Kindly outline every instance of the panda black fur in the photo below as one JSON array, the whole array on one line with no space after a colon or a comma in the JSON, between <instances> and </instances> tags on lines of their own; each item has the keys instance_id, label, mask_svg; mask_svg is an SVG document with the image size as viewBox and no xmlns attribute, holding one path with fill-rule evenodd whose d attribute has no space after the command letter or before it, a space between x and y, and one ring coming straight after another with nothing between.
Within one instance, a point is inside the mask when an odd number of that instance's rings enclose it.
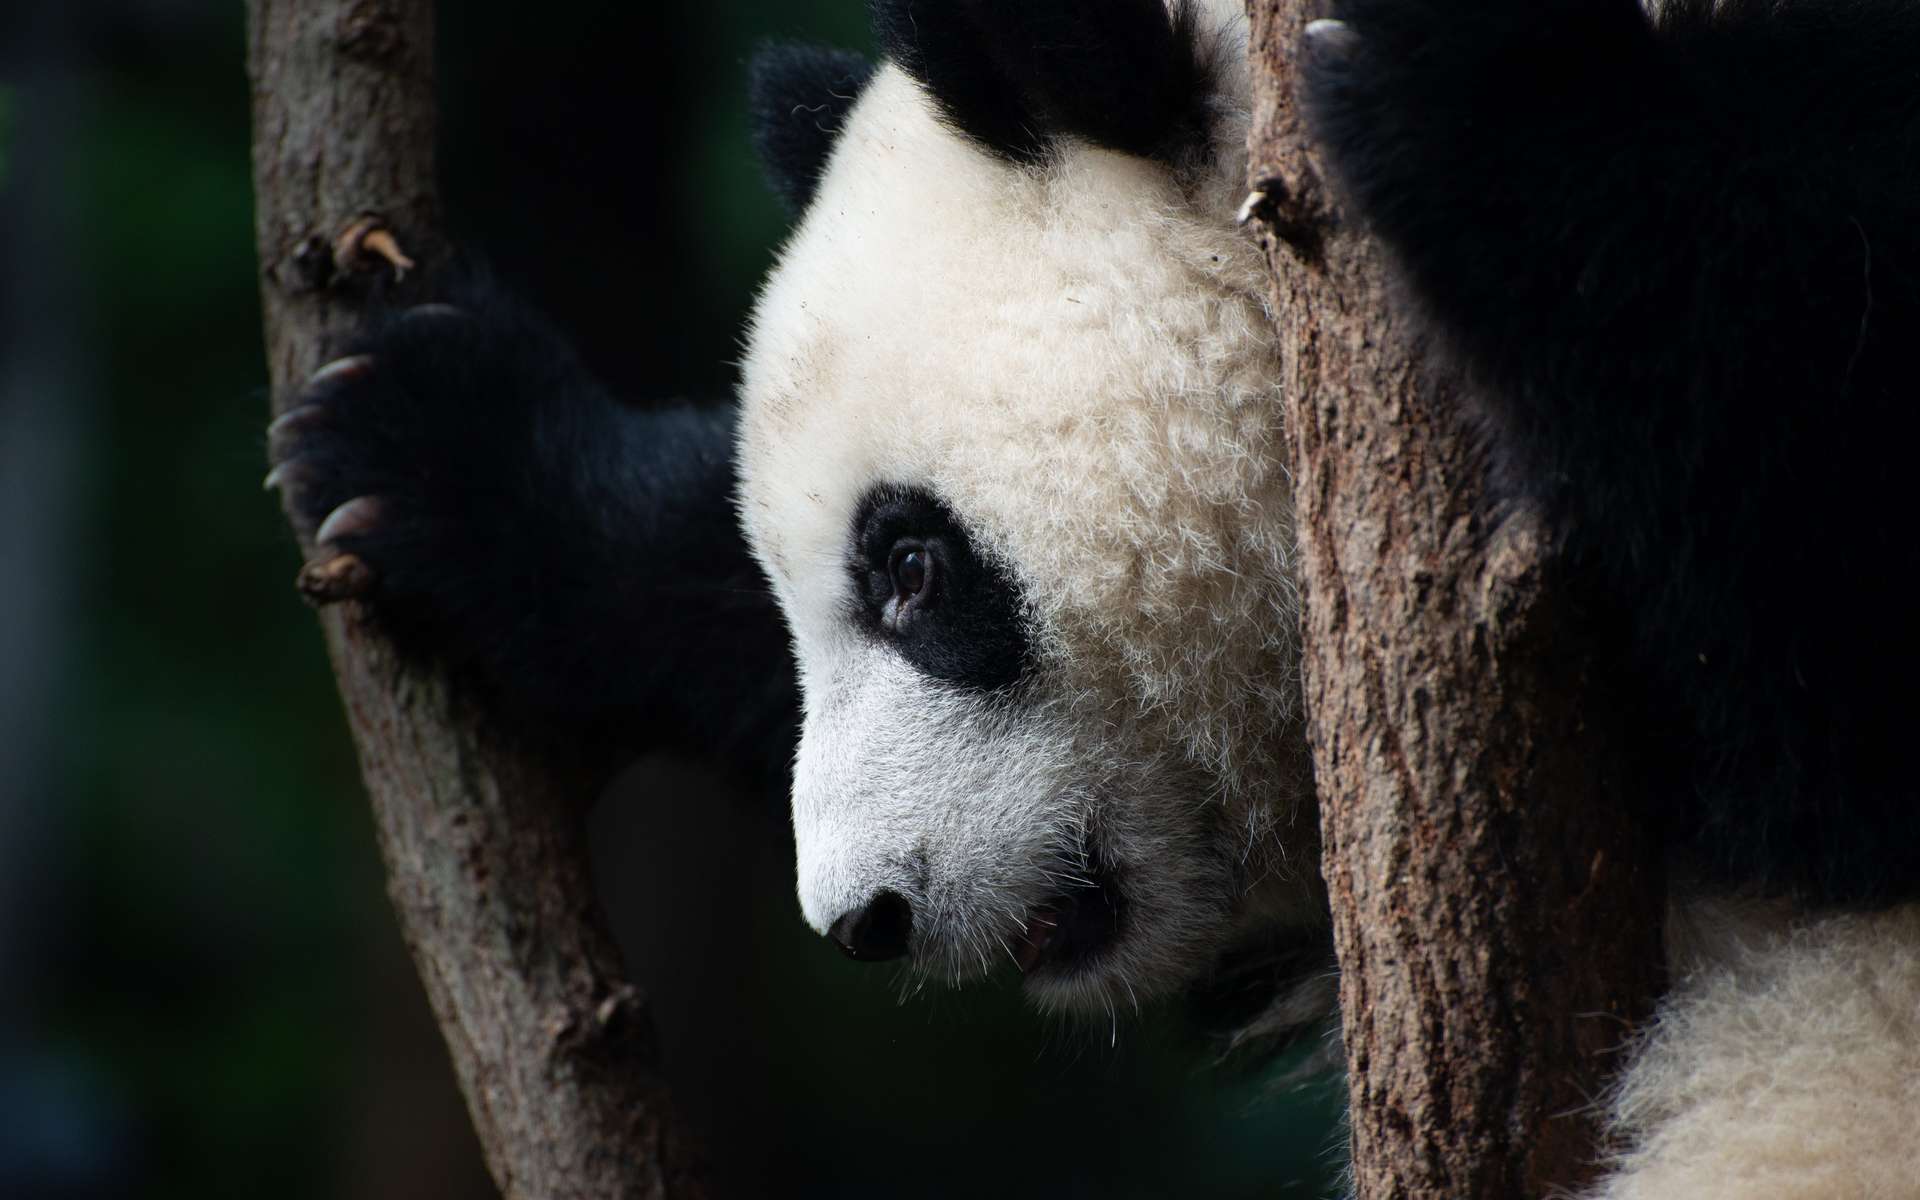
<instances>
[{"instance_id":1,"label":"panda black fur","mask_svg":"<svg viewBox=\"0 0 1920 1200\"><path fill-rule=\"evenodd\" d=\"M730 410L632 409L612 401L543 325L482 280L447 284L449 304L373 326L271 437L297 520L375 568L377 609L409 649L456 664L521 725L782 762L795 703L778 618L749 580L758 560L793 639L804 723L793 783L803 913L850 952L960 981L1014 961L1038 1003L1103 1014L1266 966L1275 1001L1243 1026L1244 1041L1282 1034L1324 1014L1326 934L1300 722L1292 525L1263 262L1233 221L1245 184L1245 40L1237 1L883 0L874 7L887 63L789 47L762 57L753 80L761 152L779 192L805 213L754 310L736 418ZM1489 430L1508 485L1553 504L1574 555L1638 614L1652 737L1672 742L1676 861L1714 881L1670 917L1671 996L1625 1066L1611 1109L1624 1152L1598 1196L1912 1195L1920 1117L1920 935L1913 826L1890 752L1908 655L1899 619L1894 457L1866 441L1901 441L1892 346L1915 314L1905 139L1916 136L1906 6L1808 3L1778 17L1676 8L1655 32L1631 4L1344 0L1306 49L1309 110L1350 205L1394 251L1438 332L1484 380ZM1858 428L1823 428L1818 396L1869 416ZM1704 680L1672 657L1704 648ZM1738 715L1768 722L1718 741Z\"/></svg>"},{"instance_id":2,"label":"panda black fur","mask_svg":"<svg viewBox=\"0 0 1920 1200\"><path fill-rule=\"evenodd\" d=\"M1920 889L1920 851L1907 684L1920 655L1910 612L1920 546L1903 532L1914 501L1897 452L1920 432L1906 339L1920 326L1920 75L1920 6L1901 0L1674 0L1651 22L1632 0L1513 0L1464 6L1432 0L1337 0L1310 37L1304 92L1312 125L1352 209L1391 249L1434 328L1474 373L1504 483L1549 505L1573 557L1632 623L1649 733L1666 730L1674 835L1718 882L1849 905L1913 898Z\"/></svg>"},{"instance_id":3,"label":"panda black fur","mask_svg":"<svg viewBox=\"0 0 1920 1200\"><path fill-rule=\"evenodd\" d=\"M745 764L753 773L782 783L798 706L779 619L738 533L727 498L736 484L731 445L737 418L732 406L631 406L613 400L557 332L480 271L467 269L440 280L439 303L377 317L310 381L301 397L269 430L270 484L283 485L296 524L376 568L376 612L401 648L451 666L513 726L598 755L625 758L657 746Z\"/></svg>"}]
</instances>

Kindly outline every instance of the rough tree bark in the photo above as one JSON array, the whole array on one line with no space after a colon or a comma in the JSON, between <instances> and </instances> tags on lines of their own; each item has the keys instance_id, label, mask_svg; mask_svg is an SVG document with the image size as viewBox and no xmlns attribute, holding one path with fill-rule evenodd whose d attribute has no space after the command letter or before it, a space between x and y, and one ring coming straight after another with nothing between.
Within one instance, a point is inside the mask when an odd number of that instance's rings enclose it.
<instances>
[{"instance_id":1,"label":"rough tree bark","mask_svg":"<svg viewBox=\"0 0 1920 1200\"><path fill-rule=\"evenodd\" d=\"M399 920L445 1037L493 1176L507 1197L685 1198L705 1195L704 1168L669 1103L646 1001L624 976L590 888L580 822L597 781L589 770L488 737L480 716L442 679L403 667L375 632L360 623L351 597L365 573L351 558L303 571L302 586L318 599L349 601L326 608L321 619L361 760ZM353 327L368 275L431 265L443 257L434 174L433 6L429 0L252 0L248 3L257 222L267 354L278 409Z\"/></svg>"},{"instance_id":2,"label":"rough tree bark","mask_svg":"<svg viewBox=\"0 0 1920 1200\"><path fill-rule=\"evenodd\" d=\"M1591 1104L1620 1060L1613 1052L1659 990L1664 892L1656 851L1623 797L1634 782L1609 719L1594 649L1569 590L1559 585L1540 520L1525 511L1499 522L1487 516L1479 462L1457 416L1458 382L1419 355L1417 332L1393 310L1385 263L1333 207L1293 103L1292 57L1309 14L1307 0L1249 0L1255 92L1251 205L1273 269L1272 303L1282 348L1306 599L1307 699L1340 979L1358 1197L1532 1197L1591 1178L1600 1149Z\"/></svg>"}]
</instances>

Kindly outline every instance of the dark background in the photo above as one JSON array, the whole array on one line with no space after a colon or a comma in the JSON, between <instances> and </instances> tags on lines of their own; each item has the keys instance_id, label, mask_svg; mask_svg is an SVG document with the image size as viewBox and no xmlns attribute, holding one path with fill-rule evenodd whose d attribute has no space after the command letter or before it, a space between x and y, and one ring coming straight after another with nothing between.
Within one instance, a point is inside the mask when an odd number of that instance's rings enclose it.
<instances>
[{"instance_id":1,"label":"dark background","mask_svg":"<svg viewBox=\"0 0 1920 1200\"><path fill-rule=\"evenodd\" d=\"M265 400L252 232L242 6L229 0L17 0L0 7L0 1196L478 1197L492 1195L446 1061L387 907L365 803L314 623L289 586L297 559L272 497L259 492ZM677 763L645 763L598 806L593 831L601 887L638 977L653 992L672 1077L738 1195L1310 1196L1329 1190L1333 1093L1210 1066L1206 1045L1169 1016L1091 1028L1049 1024L1023 1008L1010 983L901 998L896 973L846 963L798 920L784 806ZM590 360L634 396L725 395L742 314L785 226L749 155L742 99L745 58L767 36L867 45L858 0L765 0L699 6L445 0L441 44L446 195L456 232L576 332Z\"/></svg>"}]
</instances>

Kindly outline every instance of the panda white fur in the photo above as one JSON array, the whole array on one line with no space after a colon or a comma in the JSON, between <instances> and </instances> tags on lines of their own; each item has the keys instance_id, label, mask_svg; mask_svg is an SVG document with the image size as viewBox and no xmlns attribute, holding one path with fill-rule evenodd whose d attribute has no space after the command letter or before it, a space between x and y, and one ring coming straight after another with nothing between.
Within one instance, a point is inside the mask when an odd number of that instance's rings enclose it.
<instances>
[{"instance_id":1,"label":"panda white fur","mask_svg":"<svg viewBox=\"0 0 1920 1200\"><path fill-rule=\"evenodd\" d=\"M802 911L820 931L889 890L908 902L915 959L956 979L985 973L1040 935L1048 904L1079 894L1095 859L1128 930L1080 968L1029 972L1035 995L1081 1006L1132 1005L1191 981L1238 931L1277 906L1311 920L1312 818L1301 773L1292 529L1262 262L1230 218L1243 192L1244 115L1230 104L1218 113L1223 157L1190 180L1141 157L1083 145L1034 169L1012 166L949 127L914 79L883 65L847 117L819 188L757 304L742 369L741 514L793 630L806 710L793 788ZM919 491L943 503L1010 599L1001 618L1022 624L1029 664L1015 683L944 679L919 668L851 608L849 568L864 504L881 490ZM932 586L953 593L951 547L935 543ZM1216 67L1239 75L1238 45L1226 42ZM979 620L941 631L955 641L983 636Z\"/></svg>"},{"instance_id":2,"label":"panda white fur","mask_svg":"<svg viewBox=\"0 0 1920 1200\"><path fill-rule=\"evenodd\" d=\"M1154 999L1265 971L1274 1001L1240 1032L1247 1045L1323 1028L1333 989L1300 702L1293 529L1264 263L1234 221L1245 187L1247 85L1243 21L1233 0L1164 7L1161 0L883 0L873 6L886 63L789 46L763 55L755 79L761 149L776 186L803 214L753 312L737 407L634 409L613 401L546 324L482 277L445 278L432 308L375 320L306 390L268 439L294 517L323 547L359 554L379 581L371 606L404 650L449 665L520 728L599 749L668 745L784 774L797 709L802 728L791 780L802 914L850 953L957 982L1017 970L1037 1004L1110 1019ZM1852 891L1865 851L1782 848L1764 830L1800 827L1792 788L1746 823L1716 808L1698 823L1756 835L1768 868L1701 854L1698 828L1676 834L1676 863L1706 862L1667 928L1672 987L1652 1028L1626 1048L1609 1113L1622 1150L1599 1197L1920 1196L1920 928L1910 787L1869 817L1881 875ZM1525 291L1557 210L1528 225L1496 202L1540 181L1523 176L1483 204L1446 178L1449 155L1483 168L1487 111L1456 119L1488 71L1562 54L1566 80L1597 80L1638 9L1625 0L1490 1L1471 18L1436 0L1344 0L1305 57L1310 114L1352 205L1399 257L1441 332L1500 390L1533 397L1543 376L1505 367L1473 322L1507 313L1485 290ZM1870 188L1855 211L1879 265L1876 318L1909 330L1912 230L1884 228ZM1455 304L1461 267L1431 252L1427 209L1509 251L1484 289ZM1661 25L1660 54L1727 46L1735 68L1749 27L1688 8ZM1838 36L1919 50L1902 5L1867 5ZM1492 159L1527 165L1579 141L1537 113ZM1550 297L1527 302L1557 320L1532 346L1586 346ZM1604 518L1568 507L1571 552L1603 540ZM1848 378L1885 379L1880 344L1862 340ZM1609 36L1554 40L1555 22L1585 20ZM1735 264L1715 280L1764 288L1765 273ZM1508 465L1522 479L1538 462L1523 445Z\"/></svg>"}]
</instances>

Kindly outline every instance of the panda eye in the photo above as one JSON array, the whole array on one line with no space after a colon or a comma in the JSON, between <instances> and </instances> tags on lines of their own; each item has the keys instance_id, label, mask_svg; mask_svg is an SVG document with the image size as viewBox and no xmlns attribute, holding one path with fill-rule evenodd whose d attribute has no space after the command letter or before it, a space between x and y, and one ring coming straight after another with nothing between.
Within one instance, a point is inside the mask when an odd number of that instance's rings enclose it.
<instances>
[{"instance_id":1,"label":"panda eye","mask_svg":"<svg viewBox=\"0 0 1920 1200\"><path fill-rule=\"evenodd\" d=\"M897 627L931 600L936 574L934 556L927 545L917 540L901 540L894 545L889 558L889 574L893 593L884 610L888 623Z\"/></svg>"},{"instance_id":2,"label":"panda eye","mask_svg":"<svg viewBox=\"0 0 1920 1200\"><path fill-rule=\"evenodd\" d=\"M999 563L981 557L955 513L931 491L881 482L870 489L854 511L846 545L842 617L850 630L934 680L982 692L998 692L1016 685L1031 666L1027 619L1019 586Z\"/></svg>"}]
</instances>

